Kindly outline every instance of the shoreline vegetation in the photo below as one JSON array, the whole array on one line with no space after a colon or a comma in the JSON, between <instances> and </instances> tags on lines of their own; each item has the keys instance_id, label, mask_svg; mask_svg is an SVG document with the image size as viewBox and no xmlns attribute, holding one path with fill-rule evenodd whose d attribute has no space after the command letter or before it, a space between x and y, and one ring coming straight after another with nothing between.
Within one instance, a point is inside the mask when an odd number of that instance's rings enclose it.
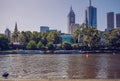
<instances>
[{"instance_id":1,"label":"shoreline vegetation","mask_svg":"<svg viewBox=\"0 0 120 81\"><path fill-rule=\"evenodd\" d=\"M63 37L63 35L66 35L61 33L56 31L48 32L39 32L33 31L35 32L27 31L21 31L23 32L15 31L13 32L12 37L9 37L3 34L0 34L0 54L3 53L19 53L24 54L29 53L27 54L32 53L39 54L43 53L48 54L62 54L66 53L71 54L75 53L79 54L86 53L114 53L119 52L120 54L120 28L117 28L111 31L102 32L92 27L86 27L86 25L83 25L76 29L73 35L71 35L70 39L69 37ZM69 40L67 39L69 38ZM10 51L7 51L8 50Z\"/></svg>"},{"instance_id":2,"label":"shoreline vegetation","mask_svg":"<svg viewBox=\"0 0 120 81\"><path fill-rule=\"evenodd\" d=\"M102 50L87 51L73 50L54 50L56 51L50 50L45 51L37 50L10 50L6 51L0 51L0 54L100 54L104 53L102 54L110 53L111 54L120 53L120 50L104 50L100 51Z\"/></svg>"}]
</instances>

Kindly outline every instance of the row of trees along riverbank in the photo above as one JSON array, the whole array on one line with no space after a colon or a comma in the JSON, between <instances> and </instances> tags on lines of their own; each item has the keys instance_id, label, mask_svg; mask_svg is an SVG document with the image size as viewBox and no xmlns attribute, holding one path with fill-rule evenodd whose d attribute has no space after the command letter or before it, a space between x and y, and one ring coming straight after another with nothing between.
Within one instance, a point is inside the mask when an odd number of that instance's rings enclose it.
<instances>
[{"instance_id":1,"label":"row of trees along riverbank","mask_svg":"<svg viewBox=\"0 0 120 81\"><path fill-rule=\"evenodd\" d=\"M12 36L12 38L8 38L8 37L2 34L0 34L0 50L5 50L12 49L12 44L13 44L11 40L18 38L19 38L18 42L22 45L26 46L25 47L24 49L33 50L62 50L60 49L67 50L98 50L110 50L115 49L119 50L120 48L120 28L117 28L110 32L104 32L102 33L98 30L92 27L89 27L89 28L84 25L81 26L75 31L73 35L72 42L70 43L66 42L62 42L62 38L60 33L58 32L52 32L46 33L26 31L18 32L18 31L13 33Z\"/></svg>"}]
</instances>

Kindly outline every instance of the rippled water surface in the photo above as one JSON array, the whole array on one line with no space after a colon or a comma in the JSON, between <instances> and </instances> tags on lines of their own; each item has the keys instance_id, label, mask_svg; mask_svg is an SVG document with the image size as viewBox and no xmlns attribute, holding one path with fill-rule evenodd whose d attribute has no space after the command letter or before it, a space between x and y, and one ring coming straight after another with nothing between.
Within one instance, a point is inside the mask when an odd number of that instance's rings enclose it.
<instances>
[{"instance_id":1,"label":"rippled water surface","mask_svg":"<svg viewBox=\"0 0 120 81\"><path fill-rule=\"evenodd\" d=\"M98 54L100 55L94 54L87 55L83 54L71 54L63 55L65 54L55 55L44 55L46 54L38 55L30 54L26 55L18 54L14 55L12 54L10 55L0 55L0 77L2 77L2 74L5 72L7 72L11 75L8 77L13 78L56 78L54 79L61 78L77 78L75 79L82 78L120 78L120 55L118 54L114 55L110 54Z\"/></svg>"}]
</instances>

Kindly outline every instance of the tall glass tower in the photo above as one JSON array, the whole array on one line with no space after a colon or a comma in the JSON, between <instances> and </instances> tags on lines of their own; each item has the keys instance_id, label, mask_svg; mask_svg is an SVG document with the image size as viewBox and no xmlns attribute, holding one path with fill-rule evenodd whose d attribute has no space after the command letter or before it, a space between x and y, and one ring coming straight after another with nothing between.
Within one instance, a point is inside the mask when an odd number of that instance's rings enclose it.
<instances>
[{"instance_id":1,"label":"tall glass tower","mask_svg":"<svg viewBox=\"0 0 120 81\"><path fill-rule=\"evenodd\" d=\"M91 4L91 0L89 0L90 2L89 1L90 4L88 8L87 7L85 14L86 14L85 17L86 15L85 19L86 23L89 27L93 27L97 28L97 8L93 7Z\"/></svg>"}]
</instances>

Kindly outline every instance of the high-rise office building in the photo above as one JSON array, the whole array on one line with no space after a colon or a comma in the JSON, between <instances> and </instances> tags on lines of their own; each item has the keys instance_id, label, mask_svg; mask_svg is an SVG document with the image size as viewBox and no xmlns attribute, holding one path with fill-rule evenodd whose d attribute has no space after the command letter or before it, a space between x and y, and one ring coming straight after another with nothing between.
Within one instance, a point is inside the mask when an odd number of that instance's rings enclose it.
<instances>
[{"instance_id":1,"label":"high-rise office building","mask_svg":"<svg viewBox=\"0 0 120 81\"><path fill-rule=\"evenodd\" d=\"M107 13L107 30L110 31L114 29L114 12L111 12Z\"/></svg>"},{"instance_id":2,"label":"high-rise office building","mask_svg":"<svg viewBox=\"0 0 120 81\"><path fill-rule=\"evenodd\" d=\"M74 24L75 24L75 14L72 8L71 6L70 11L67 17L68 17L68 34L71 34L71 29L72 31L71 25Z\"/></svg>"},{"instance_id":3,"label":"high-rise office building","mask_svg":"<svg viewBox=\"0 0 120 81\"><path fill-rule=\"evenodd\" d=\"M92 4L91 0L89 0L90 2L89 1L90 4L88 8L86 9L85 14L85 22L89 27L93 27L97 28L97 8L96 8L93 6L92 6L91 2Z\"/></svg>"},{"instance_id":4,"label":"high-rise office building","mask_svg":"<svg viewBox=\"0 0 120 81\"><path fill-rule=\"evenodd\" d=\"M116 27L118 28L119 27L120 29L120 13L119 13L117 14L116 15Z\"/></svg>"}]
</instances>

